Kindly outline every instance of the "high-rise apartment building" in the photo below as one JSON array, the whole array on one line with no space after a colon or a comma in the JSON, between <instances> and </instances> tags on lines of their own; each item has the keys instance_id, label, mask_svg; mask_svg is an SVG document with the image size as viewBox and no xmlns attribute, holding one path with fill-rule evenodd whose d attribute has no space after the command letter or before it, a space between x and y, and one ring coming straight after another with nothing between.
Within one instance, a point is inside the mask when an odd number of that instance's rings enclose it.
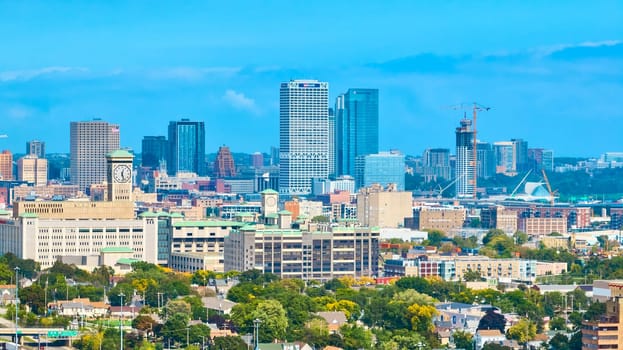
<instances>
[{"instance_id":1,"label":"high-rise apartment building","mask_svg":"<svg viewBox=\"0 0 623 350\"><path fill-rule=\"evenodd\" d=\"M361 155L356 158L355 171L355 184L357 189L364 187L368 187L374 184L379 184L384 187L386 187L391 184L395 184L398 191L404 191L405 185L405 155L395 152L382 152L375 154Z\"/></svg>"},{"instance_id":2,"label":"high-rise apartment building","mask_svg":"<svg viewBox=\"0 0 623 350\"><path fill-rule=\"evenodd\" d=\"M280 84L280 161L279 192L285 195L305 195L311 193L311 183L313 178L327 178L329 174L329 160L328 83L315 80L294 80Z\"/></svg>"},{"instance_id":3,"label":"high-rise apartment building","mask_svg":"<svg viewBox=\"0 0 623 350\"><path fill-rule=\"evenodd\" d=\"M31 140L33 141L28 141L26 144L26 155L35 155L39 158L45 158L45 142L37 140Z\"/></svg>"},{"instance_id":4,"label":"high-rise apartment building","mask_svg":"<svg viewBox=\"0 0 623 350\"><path fill-rule=\"evenodd\" d=\"M528 142L522 139L510 139L513 145L515 160L515 167L517 172L523 172L527 171L530 167L528 156Z\"/></svg>"},{"instance_id":5,"label":"high-rise apartment building","mask_svg":"<svg viewBox=\"0 0 623 350\"><path fill-rule=\"evenodd\" d=\"M336 123L335 110L330 107L328 115L329 139L329 175L334 178L336 174L337 161L336 142Z\"/></svg>"},{"instance_id":6,"label":"high-rise apartment building","mask_svg":"<svg viewBox=\"0 0 623 350\"><path fill-rule=\"evenodd\" d=\"M83 191L91 185L101 183L106 180L107 176L106 154L112 151L120 148L120 130L118 124L113 124L97 119L91 121L77 122L70 122L70 177L71 183L79 186L79 189Z\"/></svg>"},{"instance_id":7,"label":"high-rise apartment building","mask_svg":"<svg viewBox=\"0 0 623 350\"><path fill-rule=\"evenodd\" d=\"M4 150L0 155L0 180L13 180L13 157L12 153L8 150Z\"/></svg>"},{"instance_id":8,"label":"high-rise apartment building","mask_svg":"<svg viewBox=\"0 0 623 350\"><path fill-rule=\"evenodd\" d=\"M17 170L18 180L22 181L26 181L32 183L36 186L45 186L47 183L48 161L44 158L40 158L33 154L31 154L23 157L18 160L17 165Z\"/></svg>"},{"instance_id":9,"label":"high-rise apartment building","mask_svg":"<svg viewBox=\"0 0 623 350\"><path fill-rule=\"evenodd\" d=\"M534 171L539 171L544 170L550 172L554 170L554 161L553 150L548 149L536 148L529 148L528 151L528 160L530 164L530 168Z\"/></svg>"},{"instance_id":10,"label":"high-rise apartment building","mask_svg":"<svg viewBox=\"0 0 623 350\"><path fill-rule=\"evenodd\" d=\"M155 169L160 167L162 162L166 162L168 150L168 144L167 140L165 136L144 136L142 143L142 166L150 168Z\"/></svg>"},{"instance_id":11,"label":"high-rise apartment building","mask_svg":"<svg viewBox=\"0 0 623 350\"><path fill-rule=\"evenodd\" d=\"M422 167L424 180L427 182L445 180L451 180L450 154L449 149L436 148L434 149L426 149L423 154Z\"/></svg>"},{"instance_id":12,"label":"high-rise apartment building","mask_svg":"<svg viewBox=\"0 0 623 350\"><path fill-rule=\"evenodd\" d=\"M472 128L472 121L468 119L462 119L460 122L460 127L456 128L456 155L455 178L457 179L456 184L456 195L460 198L474 197L476 193L475 184L474 149L474 132Z\"/></svg>"},{"instance_id":13,"label":"high-rise apartment building","mask_svg":"<svg viewBox=\"0 0 623 350\"><path fill-rule=\"evenodd\" d=\"M214 175L216 178L235 177L236 175L236 170L234 160L229 147L225 146L220 146L214 164Z\"/></svg>"},{"instance_id":14,"label":"high-rise apartment building","mask_svg":"<svg viewBox=\"0 0 623 350\"><path fill-rule=\"evenodd\" d=\"M167 162L167 172L173 176L180 172L192 172L201 175L205 175L205 127L204 122L192 121L188 119L182 119L179 121L171 121L168 126L169 156Z\"/></svg>"},{"instance_id":15,"label":"high-rise apartment building","mask_svg":"<svg viewBox=\"0 0 623 350\"><path fill-rule=\"evenodd\" d=\"M508 175L513 176L517 174L514 151L513 143L509 141L500 141L494 143L494 148L496 163L496 173L499 173Z\"/></svg>"},{"instance_id":16,"label":"high-rise apartment building","mask_svg":"<svg viewBox=\"0 0 623 350\"><path fill-rule=\"evenodd\" d=\"M379 106L378 89L372 89L354 88L339 96L336 100L336 137L337 169L338 175L354 175L356 158L361 155L374 154L379 153Z\"/></svg>"},{"instance_id":17,"label":"high-rise apartment building","mask_svg":"<svg viewBox=\"0 0 623 350\"><path fill-rule=\"evenodd\" d=\"M491 177L495 174L496 167L495 160L495 154L491 143L478 141L477 144L477 177L480 178L487 179Z\"/></svg>"},{"instance_id":18,"label":"high-rise apartment building","mask_svg":"<svg viewBox=\"0 0 623 350\"><path fill-rule=\"evenodd\" d=\"M263 154L259 152L256 152L251 155L251 161L253 168L258 169L260 169L264 167L264 158Z\"/></svg>"}]
</instances>

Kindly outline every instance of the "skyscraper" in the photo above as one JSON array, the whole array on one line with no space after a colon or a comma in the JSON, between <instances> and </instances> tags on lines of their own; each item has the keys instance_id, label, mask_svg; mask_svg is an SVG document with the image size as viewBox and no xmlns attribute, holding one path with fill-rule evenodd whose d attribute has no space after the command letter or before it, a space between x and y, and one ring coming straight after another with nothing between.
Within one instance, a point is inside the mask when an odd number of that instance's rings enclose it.
<instances>
[{"instance_id":1,"label":"skyscraper","mask_svg":"<svg viewBox=\"0 0 623 350\"><path fill-rule=\"evenodd\" d=\"M214 164L214 176L217 178L233 177L236 176L236 170L234 160L229 147L225 146L220 146Z\"/></svg>"},{"instance_id":2,"label":"skyscraper","mask_svg":"<svg viewBox=\"0 0 623 350\"><path fill-rule=\"evenodd\" d=\"M12 153L8 150L4 150L0 155L0 180L13 180L13 157Z\"/></svg>"},{"instance_id":3,"label":"skyscraper","mask_svg":"<svg viewBox=\"0 0 623 350\"><path fill-rule=\"evenodd\" d=\"M179 172L193 172L199 175L205 175L205 129L204 122L191 121L188 119L182 119L179 121L170 121L168 129L169 151L169 156L167 162L167 171L171 176L175 175Z\"/></svg>"},{"instance_id":4,"label":"skyscraper","mask_svg":"<svg viewBox=\"0 0 623 350\"><path fill-rule=\"evenodd\" d=\"M26 181L32 183L36 186L43 186L47 184L48 161L44 158L40 158L33 154L29 154L17 160L17 166L18 180L22 181Z\"/></svg>"},{"instance_id":5,"label":"skyscraper","mask_svg":"<svg viewBox=\"0 0 623 350\"><path fill-rule=\"evenodd\" d=\"M528 142L521 139L510 139L513 145L515 160L515 168L517 172L524 172L528 170L530 166L528 158Z\"/></svg>"},{"instance_id":6,"label":"skyscraper","mask_svg":"<svg viewBox=\"0 0 623 350\"><path fill-rule=\"evenodd\" d=\"M337 155L336 148L336 123L335 110L332 108L330 108L328 114L329 141L329 175L335 178L336 172Z\"/></svg>"},{"instance_id":7,"label":"skyscraper","mask_svg":"<svg viewBox=\"0 0 623 350\"><path fill-rule=\"evenodd\" d=\"M37 140L31 140L33 141L28 141L26 144L26 155L35 155L39 158L45 158L45 142Z\"/></svg>"},{"instance_id":8,"label":"skyscraper","mask_svg":"<svg viewBox=\"0 0 623 350\"><path fill-rule=\"evenodd\" d=\"M456 164L455 169L456 177L456 195L460 198L464 198L473 197L475 194L475 190L474 186L475 182L475 178L473 162L474 162L473 144L474 132L472 128L472 121L468 119L462 119L460 122L460 127L456 128Z\"/></svg>"},{"instance_id":9,"label":"skyscraper","mask_svg":"<svg viewBox=\"0 0 623 350\"><path fill-rule=\"evenodd\" d=\"M378 95L378 89L351 88L345 93L337 97L335 110L336 114L336 137L337 169L338 175L353 175L355 171L355 160L358 156L378 153L379 136L378 132L379 122Z\"/></svg>"},{"instance_id":10,"label":"skyscraper","mask_svg":"<svg viewBox=\"0 0 623 350\"><path fill-rule=\"evenodd\" d=\"M70 179L72 183L78 185L79 189L83 191L92 184L101 183L107 179L106 153L120 148L120 132L119 125L109 123L100 119L94 119L93 121L75 122L70 122Z\"/></svg>"},{"instance_id":11,"label":"skyscraper","mask_svg":"<svg viewBox=\"0 0 623 350\"><path fill-rule=\"evenodd\" d=\"M279 191L285 195L305 195L311 193L311 178L327 178L329 174L329 158L328 83L315 80L293 80L289 82L280 83L280 162Z\"/></svg>"},{"instance_id":12,"label":"skyscraper","mask_svg":"<svg viewBox=\"0 0 623 350\"><path fill-rule=\"evenodd\" d=\"M144 136L142 143L142 148L141 152L142 160L142 167L148 167L154 169L159 168L162 161L166 162L168 150L168 144L167 140L165 136Z\"/></svg>"},{"instance_id":13,"label":"skyscraper","mask_svg":"<svg viewBox=\"0 0 623 350\"><path fill-rule=\"evenodd\" d=\"M553 150L540 148L529 148L528 151L528 157L531 169L536 172L543 170L550 172L554 170L554 161Z\"/></svg>"},{"instance_id":14,"label":"skyscraper","mask_svg":"<svg viewBox=\"0 0 623 350\"><path fill-rule=\"evenodd\" d=\"M258 169L263 168L264 166L264 158L263 154L259 152L256 152L251 155L251 161L253 168Z\"/></svg>"}]
</instances>

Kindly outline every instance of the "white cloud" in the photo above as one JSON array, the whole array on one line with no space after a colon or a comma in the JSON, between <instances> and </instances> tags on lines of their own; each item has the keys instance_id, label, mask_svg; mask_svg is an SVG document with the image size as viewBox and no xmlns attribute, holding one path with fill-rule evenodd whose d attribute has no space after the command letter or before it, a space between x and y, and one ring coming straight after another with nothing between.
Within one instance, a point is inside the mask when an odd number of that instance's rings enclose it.
<instances>
[{"instance_id":1,"label":"white cloud","mask_svg":"<svg viewBox=\"0 0 623 350\"><path fill-rule=\"evenodd\" d=\"M51 66L37 69L27 70L20 70L8 71L0 72L0 82L18 81L24 81L47 75L57 74L76 73L80 73L88 71L86 68L78 67Z\"/></svg>"},{"instance_id":2,"label":"white cloud","mask_svg":"<svg viewBox=\"0 0 623 350\"><path fill-rule=\"evenodd\" d=\"M198 80L208 76L230 76L239 72L241 68L235 67L205 67L201 68L189 67L177 67L173 68L163 69L147 72L148 77L156 79L165 79L188 80Z\"/></svg>"},{"instance_id":3,"label":"white cloud","mask_svg":"<svg viewBox=\"0 0 623 350\"><path fill-rule=\"evenodd\" d=\"M8 108L6 111L6 116L11 119L17 120L21 120L27 118L33 114L34 112L32 109L26 106L20 105L16 105L18 106L13 106Z\"/></svg>"},{"instance_id":4,"label":"white cloud","mask_svg":"<svg viewBox=\"0 0 623 350\"><path fill-rule=\"evenodd\" d=\"M245 110L251 112L258 115L260 111L258 107L255 102L255 100L244 95L244 93L238 92L234 90L228 89L223 96L223 100L233 107L240 110Z\"/></svg>"}]
</instances>

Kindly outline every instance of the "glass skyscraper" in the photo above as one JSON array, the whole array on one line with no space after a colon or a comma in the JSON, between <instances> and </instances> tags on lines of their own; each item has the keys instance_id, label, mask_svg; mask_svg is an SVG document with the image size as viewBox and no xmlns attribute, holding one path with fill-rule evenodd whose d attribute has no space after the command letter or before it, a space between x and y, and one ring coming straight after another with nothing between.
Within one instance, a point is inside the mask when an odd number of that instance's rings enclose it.
<instances>
[{"instance_id":1,"label":"glass skyscraper","mask_svg":"<svg viewBox=\"0 0 623 350\"><path fill-rule=\"evenodd\" d=\"M169 151L169 155L167 163L167 172L173 176L180 172L193 172L199 175L205 175L205 129L204 122L191 121L188 119L181 119L181 121L170 121L168 129Z\"/></svg>"},{"instance_id":2,"label":"glass skyscraper","mask_svg":"<svg viewBox=\"0 0 623 350\"><path fill-rule=\"evenodd\" d=\"M355 167L355 184L357 189L364 187L368 187L374 184L380 184L385 187L390 184L396 184L397 191L404 191L405 187L405 156L397 152L382 152L377 154L363 155L357 157Z\"/></svg>"},{"instance_id":3,"label":"glass skyscraper","mask_svg":"<svg viewBox=\"0 0 623 350\"><path fill-rule=\"evenodd\" d=\"M355 161L358 156L370 154L375 154L379 152L379 122L378 89L351 88L345 93L338 96L336 100L335 110L336 118L336 167L337 175L353 175L355 172Z\"/></svg>"},{"instance_id":4,"label":"glass skyscraper","mask_svg":"<svg viewBox=\"0 0 623 350\"><path fill-rule=\"evenodd\" d=\"M337 175L354 175L355 171L355 159L359 156L370 154L374 154L379 152L379 89L349 89L345 93L338 96L335 103L336 118L335 122L336 126L335 130L336 134L336 151Z\"/></svg>"},{"instance_id":5,"label":"glass skyscraper","mask_svg":"<svg viewBox=\"0 0 623 350\"><path fill-rule=\"evenodd\" d=\"M151 168L155 169L159 168L162 161L166 161L167 157L168 148L168 144L167 140L165 136L143 136L141 153L142 159L142 166Z\"/></svg>"},{"instance_id":6,"label":"glass skyscraper","mask_svg":"<svg viewBox=\"0 0 623 350\"><path fill-rule=\"evenodd\" d=\"M294 80L280 84L280 147L279 157L280 161L279 186L279 192L284 195L305 195L311 193L312 178L326 179L329 174L329 156L328 83L315 80Z\"/></svg>"}]
</instances>

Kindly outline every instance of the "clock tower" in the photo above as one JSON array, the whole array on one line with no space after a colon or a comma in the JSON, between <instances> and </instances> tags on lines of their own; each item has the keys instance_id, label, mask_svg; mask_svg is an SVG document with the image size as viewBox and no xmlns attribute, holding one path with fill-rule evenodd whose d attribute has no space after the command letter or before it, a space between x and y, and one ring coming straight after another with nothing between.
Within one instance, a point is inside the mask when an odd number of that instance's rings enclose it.
<instances>
[{"instance_id":1,"label":"clock tower","mask_svg":"<svg viewBox=\"0 0 623 350\"><path fill-rule=\"evenodd\" d=\"M268 189L261 192L261 199L262 215L265 217L271 214L276 214L278 211L279 193L271 189Z\"/></svg>"},{"instance_id":2,"label":"clock tower","mask_svg":"<svg viewBox=\"0 0 623 350\"><path fill-rule=\"evenodd\" d=\"M132 193L133 173L132 169L133 155L127 151L123 150L116 150L106 154L107 166L107 180L108 184L107 193L107 201L132 201Z\"/></svg>"}]
</instances>

